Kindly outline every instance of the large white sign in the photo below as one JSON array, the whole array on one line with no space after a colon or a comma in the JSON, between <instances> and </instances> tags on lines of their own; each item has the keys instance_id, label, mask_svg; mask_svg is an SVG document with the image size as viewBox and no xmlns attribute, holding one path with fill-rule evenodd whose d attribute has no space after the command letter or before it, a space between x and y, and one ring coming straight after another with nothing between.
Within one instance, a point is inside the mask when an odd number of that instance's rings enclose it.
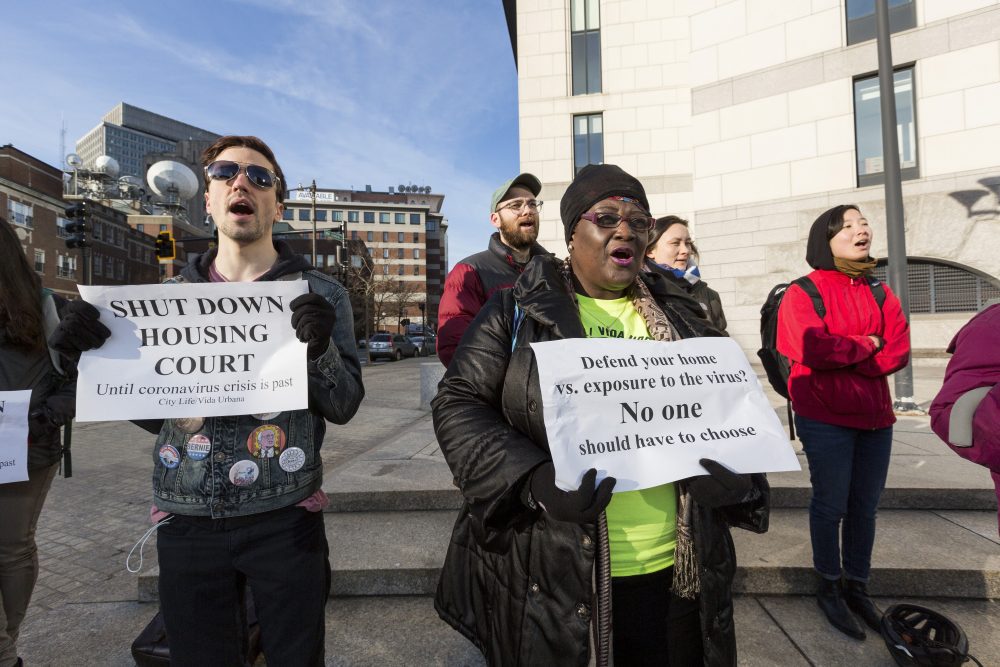
<instances>
[{"instance_id":1,"label":"large white sign","mask_svg":"<svg viewBox=\"0 0 1000 667\"><path fill-rule=\"evenodd\" d=\"M296 339L289 302L309 290L306 281L285 281L79 287L82 297L101 311L101 320L113 333L101 348L83 353L80 361L77 388L77 421L199 417L265 413L308 408L306 345Z\"/></svg>"},{"instance_id":2,"label":"large white sign","mask_svg":"<svg viewBox=\"0 0 1000 667\"><path fill-rule=\"evenodd\" d=\"M711 458L740 473L800 470L800 466L785 432L740 347L730 338L700 338L669 342L617 339L572 339L531 344L537 361L547 434L555 468L557 485L566 490L578 488L584 471L596 467L599 480L609 475L616 478L615 492L642 489L706 473L698 459Z\"/></svg>"},{"instance_id":3,"label":"large white sign","mask_svg":"<svg viewBox=\"0 0 1000 667\"><path fill-rule=\"evenodd\" d=\"M28 479L27 465L28 419L31 390L0 392L0 484L23 481Z\"/></svg>"}]
</instances>

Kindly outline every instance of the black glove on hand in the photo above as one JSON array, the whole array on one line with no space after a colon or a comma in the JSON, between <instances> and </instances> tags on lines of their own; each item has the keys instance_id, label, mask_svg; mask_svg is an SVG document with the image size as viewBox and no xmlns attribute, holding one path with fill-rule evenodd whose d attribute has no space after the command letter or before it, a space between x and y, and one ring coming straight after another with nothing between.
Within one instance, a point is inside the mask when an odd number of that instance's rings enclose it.
<instances>
[{"instance_id":1,"label":"black glove on hand","mask_svg":"<svg viewBox=\"0 0 1000 667\"><path fill-rule=\"evenodd\" d=\"M534 470L530 479L529 486L532 499L539 504L545 512L557 520L582 524L595 522L600 513L610 502L616 479L612 477L605 478L597 487L595 492L596 469L590 469L583 476L580 487L575 491L563 491L556 486L554 465L548 461Z\"/></svg>"},{"instance_id":2,"label":"black glove on hand","mask_svg":"<svg viewBox=\"0 0 1000 667\"><path fill-rule=\"evenodd\" d=\"M315 293L307 293L297 297L289 304L292 310L291 323L295 329L298 340L308 344L308 359L315 359L322 355L329 345L336 318L333 306L324 298L320 295Z\"/></svg>"},{"instance_id":3,"label":"black glove on hand","mask_svg":"<svg viewBox=\"0 0 1000 667\"><path fill-rule=\"evenodd\" d=\"M110 330L99 321L100 311L88 302L81 300L74 300L67 303L63 311L59 324L49 340L49 345L54 349L74 362L78 361L82 352L101 347L111 334Z\"/></svg>"},{"instance_id":4,"label":"black glove on hand","mask_svg":"<svg viewBox=\"0 0 1000 667\"><path fill-rule=\"evenodd\" d=\"M710 474L693 477L687 480L687 489L698 504L713 508L736 504L744 500L752 489L752 485L749 475L742 475L731 471L713 459L703 458L698 461Z\"/></svg>"},{"instance_id":5,"label":"black glove on hand","mask_svg":"<svg viewBox=\"0 0 1000 667\"><path fill-rule=\"evenodd\" d=\"M57 430L73 418L75 411L75 398L61 395L49 397L44 404L32 410L29 415L29 434L32 441L37 441Z\"/></svg>"}]
</instances>

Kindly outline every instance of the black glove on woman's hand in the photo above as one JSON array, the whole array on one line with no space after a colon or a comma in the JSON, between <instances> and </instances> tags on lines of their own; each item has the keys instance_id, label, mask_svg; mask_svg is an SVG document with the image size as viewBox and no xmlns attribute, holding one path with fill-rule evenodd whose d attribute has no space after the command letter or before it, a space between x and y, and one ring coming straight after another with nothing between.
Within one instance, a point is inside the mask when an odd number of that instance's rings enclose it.
<instances>
[{"instance_id":1,"label":"black glove on woman's hand","mask_svg":"<svg viewBox=\"0 0 1000 667\"><path fill-rule=\"evenodd\" d=\"M743 501L752 489L752 485L749 475L742 475L731 471L713 459L703 458L698 461L710 474L693 477L687 480L687 489L698 504L713 508L736 504Z\"/></svg>"},{"instance_id":2,"label":"black glove on woman's hand","mask_svg":"<svg viewBox=\"0 0 1000 667\"><path fill-rule=\"evenodd\" d=\"M308 359L315 359L322 355L328 347L336 319L335 310L331 304L319 294L313 293L307 293L297 297L289 304L292 310L291 323L295 329L298 340L308 344Z\"/></svg>"},{"instance_id":3,"label":"black glove on woman's hand","mask_svg":"<svg viewBox=\"0 0 1000 667\"><path fill-rule=\"evenodd\" d=\"M100 311L88 302L81 300L74 300L67 303L64 309L59 323L49 340L49 345L72 361L78 361L82 352L101 347L111 333L109 329L99 321Z\"/></svg>"},{"instance_id":4,"label":"black glove on woman's hand","mask_svg":"<svg viewBox=\"0 0 1000 667\"><path fill-rule=\"evenodd\" d=\"M535 469L531 475L529 486L532 499L540 505L545 512L557 520L582 524L595 522L600 513L610 502L616 479L612 477L605 478L595 489L596 469L590 469L583 476L580 487L575 491L564 491L555 486L555 473L554 466L550 461Z\"/></svg>"}]
</instances>

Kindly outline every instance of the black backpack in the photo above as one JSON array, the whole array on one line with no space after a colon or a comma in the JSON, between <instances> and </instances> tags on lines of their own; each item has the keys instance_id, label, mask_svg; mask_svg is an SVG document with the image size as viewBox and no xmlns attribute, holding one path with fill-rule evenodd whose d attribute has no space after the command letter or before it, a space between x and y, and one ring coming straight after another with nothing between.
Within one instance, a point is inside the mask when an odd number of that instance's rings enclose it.
<instances>
[{"instance_id":1,"label":"black backpack","mask_svg":"<svg viewBox=\"0 0 1000 667\"><path fill-rule=\"evenodd\" d=\"M777 337L778 313L781 302L788 288L793 284L797 285L810 297L817 315L822 319L826 313L822 298L814 282L806 276L802 276L789 283L778 284L771 290L761 309L761 340L762 346L757 352L766 373L768 380L775 391L787 400L789 399L788 382L791 366L790 360L778 351L776 341ZM883 306L886 298L885 288L882 282L874 278L868 278L868 285L880 310ZM789 402L788 409L790 436L795 439L791 411L791 407Z\"/></svg>"}]
</instances>

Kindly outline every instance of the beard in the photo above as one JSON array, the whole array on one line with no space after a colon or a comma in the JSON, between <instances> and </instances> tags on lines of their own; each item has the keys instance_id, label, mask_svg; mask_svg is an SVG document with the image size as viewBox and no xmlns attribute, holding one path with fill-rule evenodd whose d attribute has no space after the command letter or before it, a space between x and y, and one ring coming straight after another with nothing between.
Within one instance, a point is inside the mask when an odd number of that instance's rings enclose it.
<instances>
[{"instance_id":1,"label":"beard","mask_svg":"<svg viewBox=\"0 0 1000 667\"><path fill-rule=\"evenodd\" d=\"M519 250L525 250L531 247L537 239L539 228L537 217L534 222L534 226L528 229L522 229L520 226L521 217L511 221L502 220L500 229L502 237L506 244L512 248Z\"/></svg>"},{"instance_id":2,"label":"beard","mask_svg":"<svg viewBox=\"0 0 1000 667\"><path fill-rule=\"evenodd\" d=\"M252 222L241 225L223 218L222 222L218 226L219 232L234 241L247 244L255 242L262 238L265 234L267 226L259 217L255 216Z\"/></svg>"}]
</instances>

